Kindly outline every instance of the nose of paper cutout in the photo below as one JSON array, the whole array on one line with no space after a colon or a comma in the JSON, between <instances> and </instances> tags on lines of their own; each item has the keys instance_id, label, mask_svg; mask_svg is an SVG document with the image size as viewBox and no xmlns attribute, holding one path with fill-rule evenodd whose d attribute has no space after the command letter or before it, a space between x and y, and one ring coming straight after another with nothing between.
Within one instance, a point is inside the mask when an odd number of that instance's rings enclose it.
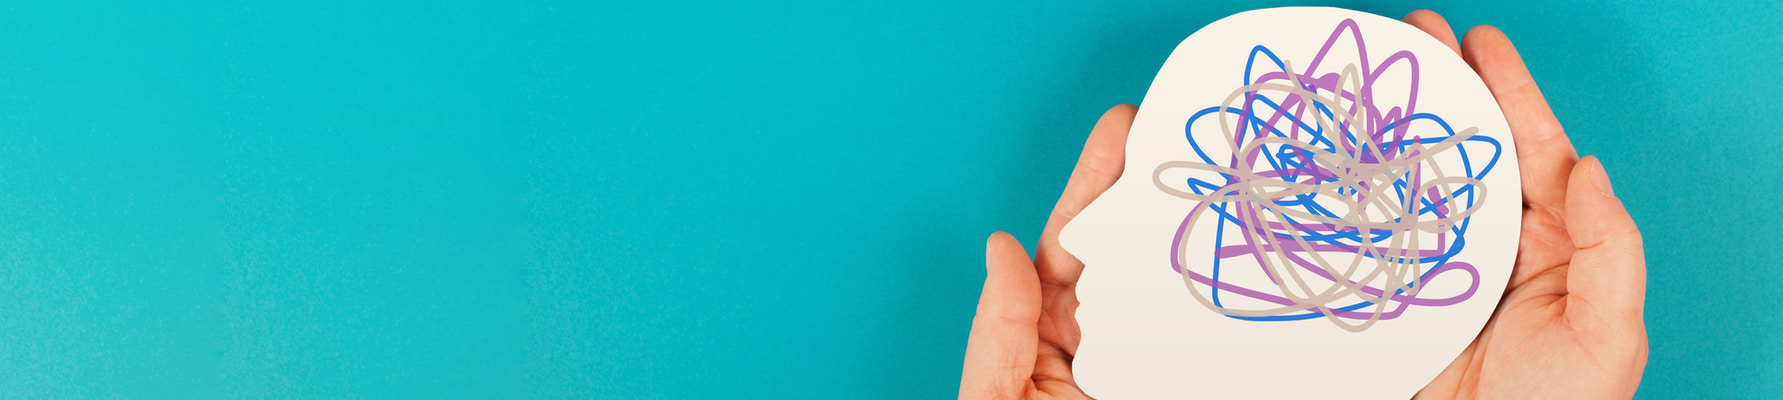
<instances>
[{"instance_id":1,"label":"nose of paper cutout","mask_svg":"<svg viewBox=\"0 0 1783 400\"><path fill-rule=\"evenodd\" d=\"M1454 127L1439 114L1418 111L1420 69L1417 56L1404 50L1371 61L1363 33L1354 19L1342 19L1315 54L1301 62L1283 58L1265 45L1254 46L1247 59L1203 61L1243 63L1244 75L1231 77L1231 90L1222 104L1210 104L1183 121L1184 138L1194 154L1185 161L1163 161L1151 173L1157 191L1196 202L1176 229L1168 263L1203 307L1227 317L1247 321L1293 321L1323 318L1348 331L1364 331L1380 321L1398 318L1418 307L1443 307L1470 299L1480 287L1480 274L1461 254L1472 218L1489 193L1483 179L1494 172L1504 148L1474 127ZM1225 149L1211 157L1206 148Z\"/></svg>"}]
</instances>

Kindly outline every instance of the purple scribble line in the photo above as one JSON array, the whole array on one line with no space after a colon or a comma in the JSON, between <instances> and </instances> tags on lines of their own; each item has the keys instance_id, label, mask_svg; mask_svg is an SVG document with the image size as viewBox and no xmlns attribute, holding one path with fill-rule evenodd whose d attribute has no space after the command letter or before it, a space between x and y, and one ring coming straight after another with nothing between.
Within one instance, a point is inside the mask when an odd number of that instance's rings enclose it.
<instances>
[{"instance_id":1,"label":"purple scribble line","mask_svg":"<svg viewBox=\"0 0 1783 400\"><path fill-rule=\"evenodd\" d=\"M1394 52L1379 65L1371 66L1360 30L1355 20L1344 19L1301 73L1293 75L1282 71L1261 73L1255 83L1298 82L1301 89L1316 93L1321 90L1337 93L1339 104L1346 99L1354 105L1348 115L1365 125L1353 130L1350 120L1339 118L1337 132L1364 132L1374 146L1363 147L1359 141L1332 140L1333 146L1339 146L1363 165L1420 156L1419 151L1401 155L1398 147L1384 144L1404 142L1410 124L1392 124L1414 114L1419 85L1418 59L1409 51ZM1215 242L1215 257L1222 259L1248 256L1258 262L1259 269L1275 284L1282 284L1258 249L1280 253L1298 267L1334 283L1340 280L1318 264L1301 256L1300 252L1327 252L1364 253L1367 249L1359 245L1323 244L1302 245L1297 241L1282 239L1283 232L1355 232L1364 241L1371 234L1355 227L1325 224L1268 222L1262 213L1267 206L1250 200L1233 200L1226 203L1242 222L1244 245L1222 246ZM1345 286L1361 286L1358 291L1377 298L1384 296L1397 303L1390 312L1346 311L1335 308L1308 307L1306 311L1353 319L1396 319L1409 305L1448 306L1470 298L1479 288L1479 273L1471 264L1451 260L1430 270L1420 288L1451 271L1461 271L1472 277L1470 286L1461 294L1441 299L1423 298L1396 290L1389 295L1386 289L1367 286L1344 277ZM1359 59L1360 84L1354 93L1343 89L1338 72L1313 75L1346 30L1352 33ZM1375 80L1402 61L1410 70L1410 85L1406 105L1382 111L1373 105ZM1292 299L1216 280L1182 266L1177 256L1171 256L1172 268L1190 279L1220 291L1284 306L1305 305ZM1293 155L1303 167L1256 172L1260 177L1282 179L1304 175L1303 184L1313 185L1351 175L1348 171L1331 171L1297 150ZM1275 127L1292 110L1294 121L1301 121L1314 106L1298 92L1289 92L1261 126ZM1234 135L1237 149L1245 148L1247 128L1252 125L1258 90L1246 91ZM1447 229L1436 233L1436 249L1377 252L1376 257L1433 257L1445 254L1450 246ZM1244 170L1257 164L1266 147L1257 146L1242 154L1232 154L1228 166ZM1171 246L1179 250L1189 225L1206 209L1198 207L1180 223ZM1247 180L1229 173L1226 185L1211 193L1242 193ZM1437 219L1446 218L1451 211L1433 187L1428 192ZM1299 123L1290 123L1289 137L1299 141L1303 132ZM1367 199L1363 193L1373 190L1365 180L1358 183L1357 201ZM1410 182L1423 182L1422 164L1412 170ZM1269 136L1269 130L1260 128L1255 133L1256 140ZM1365 211L1368 203L1362 202L1357 212ZM1413 207L1412 218L1419 214Z\"/></svg>"}]
</instances>

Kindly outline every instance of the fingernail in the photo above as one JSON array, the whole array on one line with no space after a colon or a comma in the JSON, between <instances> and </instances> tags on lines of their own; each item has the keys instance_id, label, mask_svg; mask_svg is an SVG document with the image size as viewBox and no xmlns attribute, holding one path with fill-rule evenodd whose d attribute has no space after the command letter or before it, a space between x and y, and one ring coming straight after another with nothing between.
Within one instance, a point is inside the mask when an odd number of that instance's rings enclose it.
<instances>
[{"instance_id":1,"label":"fingernail","mask_svg":"<svg viewBox=\"0 0 1783 400\"><path fill-rule=\"evenodd\" d=\"M1600 159L1593 157L1593 162L1596 164L1594 168L1595 169L1594 186L1604 195L1610 197L1615 197L1611 183L1606 171Z\"/></svg>"}]
</instances>

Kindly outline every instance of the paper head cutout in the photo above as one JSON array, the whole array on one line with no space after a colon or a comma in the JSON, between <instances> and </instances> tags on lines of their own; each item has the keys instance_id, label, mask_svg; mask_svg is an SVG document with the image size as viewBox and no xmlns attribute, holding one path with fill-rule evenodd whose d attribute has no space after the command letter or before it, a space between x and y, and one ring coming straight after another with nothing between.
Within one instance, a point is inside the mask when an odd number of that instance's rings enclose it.
<instances>
[{"instance_id":1,"label":"paper head cutout","mask_svg":"<svg viewBox=\"0 0 1783 400\"><path fill-rule=\"evenodd\" d=\"M1128 138L1125 170L1121 178L1062 231L1062 245L1087 265L1077 287L1083 340L1074 362L1074 375L1087 393L1110 398L1408 398L1445 368L1480 332L1504 290L1517 251L1521 197L1515 153L1506 121L1483 82L1453 50L1416 28L1393 19L1336 8L1296 7L1250 11L1216 21L1184 40L1168 58L1143 101Z\"/></svg>"}]
</instances>

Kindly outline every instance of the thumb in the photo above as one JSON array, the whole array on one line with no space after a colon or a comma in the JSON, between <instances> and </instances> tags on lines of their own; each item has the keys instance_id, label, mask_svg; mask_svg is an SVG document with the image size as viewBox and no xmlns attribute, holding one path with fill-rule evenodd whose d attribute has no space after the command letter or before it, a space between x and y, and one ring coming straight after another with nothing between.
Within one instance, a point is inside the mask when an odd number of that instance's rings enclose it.
<instances>
[{"instance_id":1,"label":"thumb","mask_svg":"<svg viewBox=\"0 0 1783 400\"><path fill-rule=\"evenodd\" d=\"M1567 313L1569 317L1591 315L1603 321L1630 321L1638 323L1642 320L1646 279L1642 237L1634 222L1614 192L1601 161L1594 157L1587 157L1576 164L1571 173L1566 194L1565 223L1576 249L1566 278L1568 294Z\"/></svg>"},{"instance_id":2,"label":"thumb","mask_svg":"<svg viewBox=\"0 0 1783 400\"><path fill-rule=\"evenodd\" d=\"M1041 312L1041 297L1038 273L1027 252L1017 240L1007 233L997 232L988 239L986 252L987 276L968 342L960 391L960 398L1023 398L1033 385L1031 378L1038 349L1037 323Z\"/></svg>"}]
</instances>

